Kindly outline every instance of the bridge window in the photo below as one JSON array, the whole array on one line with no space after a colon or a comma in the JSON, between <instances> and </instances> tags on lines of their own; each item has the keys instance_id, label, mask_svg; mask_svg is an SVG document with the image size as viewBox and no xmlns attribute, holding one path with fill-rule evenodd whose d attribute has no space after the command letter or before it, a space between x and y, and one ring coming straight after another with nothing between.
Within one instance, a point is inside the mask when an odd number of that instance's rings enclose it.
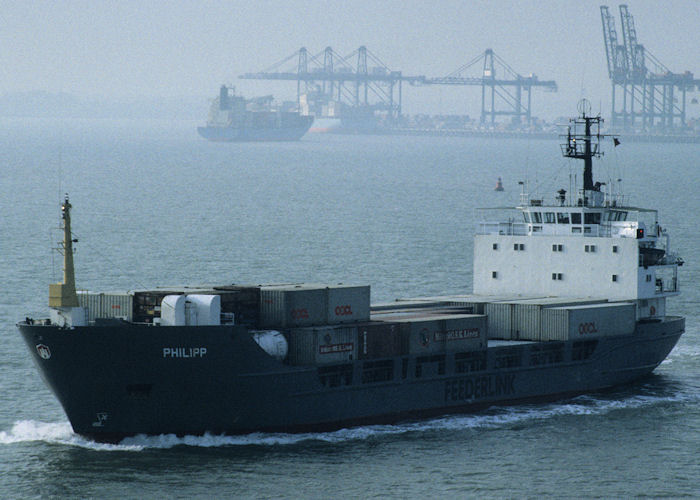
<instances>
[{"instance_id":1,"label":"bridge window","mask_svg":"<svg viewBox=\"0 0 700 500\"><path fill-rule=\"evenodd\" d=\"M588 212L584 214L584 223L587 224L600 224L601 218L601 213L599 212Z\"/></svg>"},{"instance_id":2,"label":"bridge window","mask_svg":"<svg viewBox=\"0 0 700 500\"><path fill-rule=\"evenodd\" d=\"M532 221L535 223L542 223L542 216L541 212L532 212Z\"/></svg>"},{"instance_id":3,"label":"bridge window","mask_svg":"<svg viewBox=\"0 0 700 500\"><path fill-rule=\"evenodd\" d=\"M557 222L561 224L569 224L569 215L568 213L564 213L558 212L557 215Z\"/></svg>"},{"instance_id":4,"label":"bridge window","mask_svg":"<svg viewBox=\"0 0 700 500\"><path fill-rule=\"evenodd\" d=\"M573 212L572 214L571 212L571 223L574 224L581 224L581 213L577 212Z\"/></svg>"},{"instance_id":5,"label":"bridge window","mask_svg":"<svg viewBox=\"0 0 700 500\"><path fill-rule=\"evenodd\" d=\"M626 221L628 213L624 211L615 211L610 214L610 220L613 221Z\"/></svg>"},{"instance_id":6,"label":"bridge window","mask_svg":"<svg viewBox=\"0 0 700 500\"><path fill-rule=\"evenodd\" d=\"M545 223L555 223L555 213L553 212L546 212L544 213L545 217Z\"/></svg>"}]
</instances>

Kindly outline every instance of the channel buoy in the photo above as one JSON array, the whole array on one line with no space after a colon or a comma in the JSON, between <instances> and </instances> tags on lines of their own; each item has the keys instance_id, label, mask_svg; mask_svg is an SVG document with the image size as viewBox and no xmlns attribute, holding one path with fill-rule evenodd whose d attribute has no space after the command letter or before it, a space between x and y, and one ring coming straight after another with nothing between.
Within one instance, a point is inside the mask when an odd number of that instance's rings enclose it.
<instances>
[{"instance_id":1,"label":"channel buoy","mask_svg":"<svg viewBox=\"0 0 700 500\"><path fill-rule=\"evenodd\" d=\"M502 186L502 181L501 177L498 177L497 184L495 188L493 189L496 191L504 191L503 184Z\"/></svg>"}]
</instances>

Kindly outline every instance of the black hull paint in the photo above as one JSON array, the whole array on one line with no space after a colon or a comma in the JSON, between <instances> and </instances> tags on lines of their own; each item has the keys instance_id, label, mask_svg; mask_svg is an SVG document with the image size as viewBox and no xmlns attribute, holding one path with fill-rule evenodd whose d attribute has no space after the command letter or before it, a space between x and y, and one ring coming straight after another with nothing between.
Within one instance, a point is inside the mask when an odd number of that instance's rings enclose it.
<instances>
[{"instance_id":1,"label":"black hull paint","mask_svg":"<svg viewBox=\"0 0 700 500\"><path fill-rule=\"evenodd\" d=\"M639 323L633 336L600 338L594 352L586 359L572 359L572 342L564 342L563 359L552 362L536 361L537 347L544 343L516 343L489 348L486 370L457 374L454 357L448 353L443 372L428 367L417 378L415 355L394 358L393 381L362 383L363 361L355 361L352 384L333 387L322 386L316 367L291 367L275 360L262 351L242 327L225 326L193 327L156 327L126 323L113 326L63 328L23 323L17 325L42 375L62 405L76 433L98 440L112 442L137 434L161 435L242 434L257 431L305 432L333 430L357 425L390 423L433 416L478 411L490 406L554 400L627 383L652 372L668 355L684 331L684 318L668 317L663 322ZM506 350L520 352L521 366L497 369L496 358ZM47 346L50 352L48 359L40 357L38 345Z\"/></svg>"}]
</instances>

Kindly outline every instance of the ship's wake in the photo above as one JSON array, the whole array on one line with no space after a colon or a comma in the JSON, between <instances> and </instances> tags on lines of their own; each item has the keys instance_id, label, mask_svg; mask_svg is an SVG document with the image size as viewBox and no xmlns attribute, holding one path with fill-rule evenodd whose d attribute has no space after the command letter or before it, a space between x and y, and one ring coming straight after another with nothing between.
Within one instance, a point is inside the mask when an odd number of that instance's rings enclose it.
<instances>
[{"instance_id":1,"label":"ship's wake","mask_svg":"<svg viewBox=\"0 0 700 500\"><path fill-rule=\"evenodd\" d=\"M143 449L143 446L136 446L121 444L111 444L97 443L74 433L69 422L60 422L52 423L40 422L32 420L24 420L15 422L9 431L0 431L0 445L31 442L41 442L87 448L97 450L110 451L115 450L130 451L137 451Z\"/></svg>"},{"instance_id":2,"label":"ship's wake","mask_svg":"<svg viewBox=\"0 0 700 500\"><path fill-rule=\"evenodd\" d=\"M0 431L0 444L9 444L31 442L41 442L86 448L98 451L140 451L146 449L167 449L179 446L203 447L286 446L302 443L340 443L387 438L403 435L417 435L441 431L512 429L558 417L584 415L605 415L615 411L679 404L700 400L700 394L681 391L662 392L658 387L643 387L631 396L618 393L580 396L567 401L540 405L525 405L514 407L495 407L482 413L463 415L447 415L436 419L388 425L366 426L329 432L292 434L274 433L256 433L238 436L211 435L178 437L174 435L147 436L141 435L124 439L120 444L106 444L93 442L74 433L68 422L48 423L26 420L16 422L9 431Z\"/></svg>"}]
</instances>

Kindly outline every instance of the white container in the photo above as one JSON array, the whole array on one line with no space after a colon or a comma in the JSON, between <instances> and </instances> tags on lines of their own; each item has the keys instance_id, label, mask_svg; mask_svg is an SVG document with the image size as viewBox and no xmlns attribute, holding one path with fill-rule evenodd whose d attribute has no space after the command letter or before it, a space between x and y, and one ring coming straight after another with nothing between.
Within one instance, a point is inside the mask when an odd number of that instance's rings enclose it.
<instances>
[{"instance_id":1,"label":"white container","mask_svg":"<svg viewBox=\"0 0 700 500\"><path fill-rule=\"evenodd\" d=\"M593 299L587 298L583 299L571 298L541 298L519 301L513 301L511 331L511 338L515 340L549 340L542 336L541 317L543 309L554 307L577 306L582 305L607 303L601 299Z\"/></svg>"},{"instance_id":2,"label":"white container","mask_svg":"<svg viewBox=\"0 0 700 500\"><path fill-rule=\"evenodd\" d=\"M186 295L167 295L162 299L161 306L161 326L181 326L186 324L185 313L185 309Z\"/></svg>"},{"instance_id":3,"label":"white container","mask_svg":"<svg viewBox=\"0 0 700 500\"><path fill-rule=\"evenodd\" d=\"M194 294L192 295L187 295L186 300L190 302L196 308L197 314L196 321L191 321L187 324L202 325L221 325L221 297L218 295L208 295Z\"/></svg>"},{"instance_id":4,"label":"white container","mask_svg":"<svg viewBox=\"0 0 700 500\"><path fill-rule=\"evenodd\" d=\"M133 316L133 303L134 299L133 294L128 293L110 292L103 293L83 291L78 291L77 294L80 306L86 309L86 321L91 322L98 318L121 318L131 322Z\"/></svg>"},{"instance_id":5,"label":"white container","mask_svg":"<svg viewBox=\"0 0 700 500\"><path fill-rule=\"evenodd\" d=\"M512 316L513 304L500 302L488 303L485 306L485 313L488 318L488 333L489 339L501 339L508 340L512 339Z\"/></svg>"}]
</instances>

